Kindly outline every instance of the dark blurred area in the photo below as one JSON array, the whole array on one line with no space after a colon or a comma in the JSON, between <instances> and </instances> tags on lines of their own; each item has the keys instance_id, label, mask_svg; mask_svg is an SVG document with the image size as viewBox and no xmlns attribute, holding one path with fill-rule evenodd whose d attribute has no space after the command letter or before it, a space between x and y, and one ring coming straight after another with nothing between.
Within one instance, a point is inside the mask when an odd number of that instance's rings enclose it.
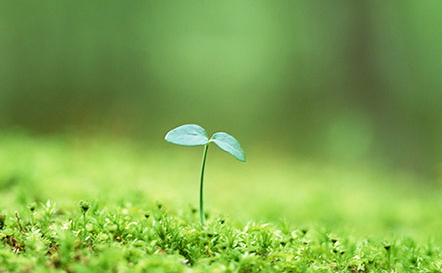
<instances>
[{"instance_id":1,"label":"dark blurred area","mask_svg":"<svg viewBox=\"0 0 442 273\"><path fill-rule=\"evenodd\" d=\"M0 0L0 130L20 128L35 134L104 134L141 138L158 146L167 130L185 123L199 123L210 131L224 130L236 136L246 148L259 148L280 151L297 156L350 162L367 160L428 174L441 170L442 148L442 1L419 2L407 0L398 2L380 1L176 1L38 1Z\"/></svg>"}]
</instances>

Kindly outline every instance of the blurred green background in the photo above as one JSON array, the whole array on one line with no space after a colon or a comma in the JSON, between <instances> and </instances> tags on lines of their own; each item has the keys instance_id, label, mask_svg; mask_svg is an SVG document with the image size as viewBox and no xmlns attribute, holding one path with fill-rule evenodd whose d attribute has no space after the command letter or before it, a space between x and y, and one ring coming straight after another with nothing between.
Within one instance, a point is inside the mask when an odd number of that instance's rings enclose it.
<instances>
[{"instance_id":1,"label":"blurred green background","mask_svg":"<svg viewBox=\"0 0 442 273\"><path fill-rule=\"evenodd\" d=\"M18 179L26 189L28 180L41 183L32 194L26 193L24 199L55 198L64 193L77 200L115 186L119 194L128 179L133 188L159 198L183 199L196 204L200 149L179 148L164 141L165 132L184 123L199 123L211 133L221 130L229 132L241 142L248 158L248 163L239 164L214 149L209 153L207 183L218 188L207 189L213 201L212 208L229 204L223 211L240 212L239 206L247 207L252 216L269 220L285 216L294 221L351 222L360 228L371 224L382 226L418 225L437 211L442 212L438 185L442 177L442 2L437 0L421 2L405 0L399 2L342 0L338 1L149 1L42 1L0 0L0 122L2 163L0 188L9 189ZM428 225L436 231L442 224L434 219ZM80 145L82 139L92 139L93 146ZM96 148L103 137L112 143ZM33 138L23 137L22 130Z\"/></svg>"},{"instance_id":2,"label":"blurred green background","mask_svg":"<svg viewBox=\"0 0 442 273\"><path fill-rule=\"evenodd\" d=\"M304 1L14 1L1 0L0 5L0 125L2 129L19 126L37 133L106 133L151 139L152 145L158 145L164 132L177 125L192 122L201 124L209 130L225 130L233 133L248 147L262 146L298 155L330 160L350 160L373 159L392 166L431 172L442 159L442 32L441 1L427 1L423 4L409 0L393 3L382 1L357 2L349 0L328 2Z\"/></svg>"}]
</instances>

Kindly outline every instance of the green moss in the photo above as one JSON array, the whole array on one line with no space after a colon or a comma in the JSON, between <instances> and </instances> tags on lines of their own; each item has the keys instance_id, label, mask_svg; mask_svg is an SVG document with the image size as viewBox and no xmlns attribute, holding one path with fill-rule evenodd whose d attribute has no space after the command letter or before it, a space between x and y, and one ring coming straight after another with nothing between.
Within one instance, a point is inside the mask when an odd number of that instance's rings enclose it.
<instances>
[{"instance_id":1,"label":"green moss","mask_svg":"<svg viewBox=\"0 0 442 273\"><path fill-rule=\"evenodd\" d=\"M95 202L89 202L91 211L84 215L82 207L72 211L58 212L56 205L52 201L35 206L32 216L20 218L20 226L14 213L6 212L4 228L0 232L0 236L3 246L0 252L0 271L13 272L104 272L303 272L350 272L411 271L439 270L441 266L442 252L440 248L428 243L421 244L409 238L398 238L388 244L366 239L355 239L338 230L332 234L320 227L312 227L308 230L292 229L283 224L259 223L251 222L244 226L232 222L228 219L214 218L208 220L206 226L202 226L196 221L189 221L193 214L191 209L180 211L168 210L166 206L138 207L133 206L129 209L111 204L98 208ZM146 219L146 209L150 211L149 215ZM26 211L26 206L19 210Z\"/></svg>"}]
</instances>

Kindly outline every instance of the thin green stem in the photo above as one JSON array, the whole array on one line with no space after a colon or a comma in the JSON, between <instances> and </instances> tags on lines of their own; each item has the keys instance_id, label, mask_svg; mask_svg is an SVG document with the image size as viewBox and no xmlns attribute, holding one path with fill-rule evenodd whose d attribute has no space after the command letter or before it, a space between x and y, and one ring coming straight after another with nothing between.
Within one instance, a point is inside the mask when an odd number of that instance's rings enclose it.
<instances>
[{"instance_id":1,"label":"thin green stem","mask_svg":"<svg viewBox=\"0 0 442 273\"><path fill-rule=\"evenodd\" d=\"M201 225L204 225L205 221L204 207L203 196L203 185L204 175L205 165L207 154L208 148L210 143L209 143L204 146L204 149L203 154L201 167L200 186L200 221Z\"/></svg>"}]
</instances>

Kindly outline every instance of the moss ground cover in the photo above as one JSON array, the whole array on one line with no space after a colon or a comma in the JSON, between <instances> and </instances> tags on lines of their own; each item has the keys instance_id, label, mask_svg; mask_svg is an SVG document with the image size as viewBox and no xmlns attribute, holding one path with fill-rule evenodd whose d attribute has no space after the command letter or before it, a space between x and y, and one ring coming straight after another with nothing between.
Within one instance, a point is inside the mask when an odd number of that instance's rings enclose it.
<instances>
[{"instance_id":1,"label":"moss ground cover","mask_svg":"<svg viewBox=\"0 0 442 273\"><path fill-rule=\"evenodd\" d=\"M402 173L392 173L365 166L329 166L286 158L263 156L252 150L248 153L248 163L241 166L220 154L210 159L207 175L211 182L206 188L208 197L206 226L200 226L197 206L198 175L200 151L185 150L181 154L165 143L158 151L149 146L103 138L77 139L62 137L37 138L10 132L0 136L0 272L414 272L440 272L442 264L441 250L442 240L440 234L442 205L440 188Z\"/></svg>"},{"instance_id":2,"label":"moss ground cover","mask_svg":"<svg viewBox=\"0 0 442 273\"><path fill-rule=\"evenodd\" d=\"M80 201L76 211L62 211L53 203L49 201L41 205L32 204L22 212L7 212L2 215L0 238L3 246L0 251L0 271L7 272L185 272L392 272L408 272L412 271L439 272L442 268L442 248L431 243L419 243L409 238L386 242L356 239L338 231L332 232L321 227L302 229L292 228L288 223L268 224L250 222L243 226L233 223L228 219L220 217L210 219L204 227L198 223L196 211L168 211L168 208L160 204L150 207L135 207L129 202L120 205L102 204Z\"/></svg>"}]
</instances>

